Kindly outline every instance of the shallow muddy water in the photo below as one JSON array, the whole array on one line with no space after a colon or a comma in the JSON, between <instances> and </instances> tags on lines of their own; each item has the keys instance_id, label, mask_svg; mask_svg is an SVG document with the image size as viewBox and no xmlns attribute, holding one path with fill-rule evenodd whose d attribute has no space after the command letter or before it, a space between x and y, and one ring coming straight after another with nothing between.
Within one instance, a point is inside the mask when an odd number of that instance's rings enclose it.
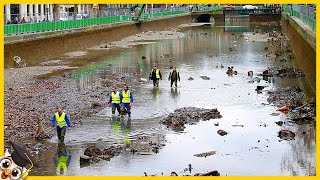
<instances>
[{"instance_id":1,"label":"shallow muddy water","mask_svg":"<svg viewBox=\"0 0 320 180\"><path fill-rule=\"evenodd\" d=\"M222 176L253 175L315 175L315 127L310 125L298 125L287 123L281 127L273 122L280 121L286 121L286 116L282 114L275 116L271 115L277 108L268 104L266 90L290 86L300 86L305 79L289 79L273 78L268 81L249 83L250 78L246 76L249 70L254 71L254 77L269 67L274 66L274 62L266 57L266 41L248 41L244 38L237 38L231 33L249 35L258 30L271 32L282 30L278 27L267 28L255 26L250 28L247 23L229 24L238 27L216 27L208 25L188 28L182 31L186 37L173 40L164 40L149 44L136 46L97 60L94 64L87 67L92 70L81 74L79 69L74 71L74 81L79 90L93 89L99 87L104 87L105 81L112 74L119 74L119 77L126 76L128 80L122 80L129 85L134 97L131 122L126 119L116 126L111 117L111 108L106 108L94 116L83 119L83 125L75 128L67 132L66 141L67 153L71 158L68 169L63 175L91 176L135 175L143 176L145 171L147 174L168 175L173 171L180 175L186 175L218 170ZM134 155L128 152L124 152L108 161L101 161L86 167L80 167L80 157L86 148L93 145L103 149L115 144L123 144L124 140L130 139L134 144L137 136L158 136L162 134L165 138L165 145L158 154L146 155ZM175 132L160 124L159 120L176 109L190 106L202 108L218 108L223 118L206 121L202 121L195 125L186 125L186 129L182 132ZM57 139L55 135L50 141L53 148L40 157L42 168L32 170L32 175L59 175L54 163ZM143 83L137 82L141 78L148 78L150 71L154 64L159 67L163 77L159 88L154 88L151 81ZM181 78L177 88L170 88L168 77L171 66L176 66ZM296 133L295 140L287 141L281 141L277 136L280 129L288 129ZM210 151L216 151L215 155L205 157L196 157L192 155ZM239 75L228 76L226 72L228 66L233 66ZM255 90L258 85L267 87L259 95ZM192 172L183 172L189 163L193 166ZM225 136L221 136L216 132L221 129L229 133ZM210 80L204 80L199 76L208 76ZM235 47L236 51L229 51L230 46ZM215 126L214 122L219 122L219 126ZM192 76L194 80L187 80ZM294 64L289 62L283 65ZM146 59L142 60L143 55Z\"/></svg>"}]
</instances>

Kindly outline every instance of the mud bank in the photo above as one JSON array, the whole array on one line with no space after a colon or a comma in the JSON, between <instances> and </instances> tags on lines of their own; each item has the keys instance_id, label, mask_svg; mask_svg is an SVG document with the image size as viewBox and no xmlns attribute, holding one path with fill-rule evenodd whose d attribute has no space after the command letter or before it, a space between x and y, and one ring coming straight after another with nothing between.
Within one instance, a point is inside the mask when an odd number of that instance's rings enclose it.
<instances>
[{"instance_id":1,"label":"mud bank","mask_svg":"<svg viewBox=\"0 0 320 180\"><path fill-rule=\"evenodd\" d=\"M117 41L125 37L139 33L144 32L150 31L169 30L178 26L182 24L190 23L191 19L189 14L184 14L171 17L156 19L148 20L140 24L117 24L110 26L106 26L101 29L89 29L85 31L81 32L73 33L68 33L61 36L42 39L5 45L4 50L5 57L4 59L5 63L4 68L13 67L13 62L12 60L14 56L19 56L26 62L28 66L33 66L46 61L58 59L61 55L67 53L77 51L86 51L90 48L102 44L107 44L113 41ZM81 46L78 45L81 41ZM108 53L104 53L105 56Z\"/></svg>"}]
</instances>

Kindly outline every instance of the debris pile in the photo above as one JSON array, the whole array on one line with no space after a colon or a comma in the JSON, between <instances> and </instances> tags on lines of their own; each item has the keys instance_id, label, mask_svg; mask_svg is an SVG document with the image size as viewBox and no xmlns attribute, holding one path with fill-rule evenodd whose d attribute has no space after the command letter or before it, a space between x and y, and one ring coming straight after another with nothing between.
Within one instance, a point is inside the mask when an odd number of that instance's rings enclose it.
<instances>
[{"instance_id":1,"label":"debris pile","mask_svg":"<svg viewBox=\"0 0 320 180\"><path fill-rule=\"evenodd\" d=\"M269 96L267 100L269 101L267 102L274 104L278 107L282 107L287 106L289 111L288 116L290 119L296 122L300 121L311 120L315 120L316 112L316 104L313 99L312 99L308 101L306 100L303 92L299 87L295 87L291 88L290 87L282 89L275 91L270 91L268 92Z\"/></svg>"},{"instance_id":2,"label":"debris pile","mask_svg":"<svg viewBox=\"0 0 320 180\"><path fill-rule=\"evenodd\" d=\"M215 108L216 109L207 109L192 107L186 107L175 110L172 114L171 112L168 116L161 120L161 123L166 125L174 130L175 129L183 130L185 124L193 124L200 121L200 119L205 120L207 120L221 118L220 112Z\"/></svg>"},{"instance_id":3,"label":"debris pile","mask_svg":"<svg viewBox=\"0 0 320 180\"><path fill-rule=\"evenodd\" d=\"M287 130L281 130L278 132L278 136L280 139L287 140L294 140L295 136L295 133L291 131Z\"/></svg>"},{"instance_id":4,"label":"debris pile","mask_svg":"<svg viewBox=\"0 0 320 180\"><path fill-rule=\"evenodd\" d=\"M90 147L86 149L83 156L80 156L80 164L83 165L89 164L92 163L96 163L100 161L101 159L104 160L110 161L110 159L114 157L119 155L121 153L122 149L121 147L114 147L112 146L106 149L102 150L96 147Z\"/></svg>"},{"instance_id":5,"label":"debris pile","mask_svg":"<svg viewBox=\"0 0 320 180\"><path fill-rule=\"evenodd\" d=\"M269 69L262 72L264 73L260 74L260 76L273 77L296 77L294 78L301 77L305 77L305 73L304 75L303 71L296 69L292 67L276 67L274 68L267 68Z\"/></svg>"}]
</instances>

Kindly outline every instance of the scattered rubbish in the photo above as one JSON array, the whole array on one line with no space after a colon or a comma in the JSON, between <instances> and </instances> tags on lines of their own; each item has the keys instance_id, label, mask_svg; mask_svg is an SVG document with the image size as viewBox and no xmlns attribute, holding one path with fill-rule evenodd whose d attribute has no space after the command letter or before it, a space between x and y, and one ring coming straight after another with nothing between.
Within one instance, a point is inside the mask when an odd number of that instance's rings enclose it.
<instances>
[{"instance_id":1,"label":"scattered rubbish","mask_svg":"<svg viewBox=\"0 0 320 180\"><path fill-rule=\"evenodd\" d=\"M244 127L244 125L231 125L234 127Z\"/></svg>"},{"instance_id":2,"label":"scattered rubbish","mask_svg":"<svg viewBox=\"0 0 320 180\"><path fill-rule=\"evenodd\" d=\"M270 68L267 70L263 71L262 76L273 77L305 77L305 75L302 70L295 69L292 67L276 67L274 68ZM261 74L260 75L261 77Z\"/></svg>"},{"instance_id":3,"label":"scattered rubbish","mask_svg":"<svg viewBox=\"0 0 320 180\"><path fill-rule=\"evenodd\" d=\"M210 78L206 76L199 76L204 80L209 80Z\"/></svg>"},{"instance_id":4,"label":"scattered rubbish","mask_svg":"<svg viewBox=\"0 0 320 180\"><path fill-rule=\"evenodd\" d=\"M272 113L269 115L275 116L279 116L281 114L277 113Z\"/></svg>"},{"instance_id":5,"label":"scattered rubbish","mask_svg":"<svg viewBox=\"0 0 320 180\"><path fill-rule=\"evenodd\" d=\"M216 152L214 151L210 151L208 152L196 154L193 155L196 157L205 157L205 159L208 155L209 156L216 154Z\"/></svg>"},{"instance_id":6,"label":"scattered rubbish","mask_svg":"<svg viewBox=\"0 0 320 180\"><path fill-rule=\"evenodd\" d=\"M276 110L278 111L288 111L289 110L289 106L287 105L283 106L280 108Z\"/></svg>"},{"instance_id":7,"label":"scattered rubbish","mask_svg":"<svg viewBox=\"0 0 320 180\"><path fill-rule=\"evenodd\" d=\"M26 67L26 62L25 62L21 59L22 58L18 56L14 56L13 60L14 58L14 63L15 67L22 68Z\"/></svg>"}]
</instances>

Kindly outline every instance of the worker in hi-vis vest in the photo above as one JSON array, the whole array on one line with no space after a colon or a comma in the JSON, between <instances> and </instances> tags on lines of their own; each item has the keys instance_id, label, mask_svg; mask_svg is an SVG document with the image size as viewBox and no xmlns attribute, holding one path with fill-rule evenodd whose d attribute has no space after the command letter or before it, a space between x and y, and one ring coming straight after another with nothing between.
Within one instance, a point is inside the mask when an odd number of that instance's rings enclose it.
<instances>
[{"instance_id":1,"label":"worker in hi-vis vest","mask_svg":"<svg viewBox=\"0 0 320 180\"><path fill-rule=\"evenodd\" d=\"M152 80L153 80L153 85L158 87L159 85L159 79L163 80L162 79L162 76L160 71L157 67L156 64L150 73L149 79Z\"/></svg>"},{"instance_id":2,"label":"worker in hi-vis vest","mask_svg":"<svg viewBox=\"0 0 320 180\"><path fill-rule=\"evenodd\" d=\"M119 114L120 117L121 113L121 109L122 95L118 90L117 92L117 88L114 86L112 88L112 93L111 93L108 105L109 107L112 106L112 115L116 114L115 113L116 108Z\"/></svg>"},{"instance_id":3,"label":"worker in hi-vis vest","mask_svg":"<svg viewBox=\"0 0 320 180\"><path fill-rule=\"evenodd\" d=\"M124 89L122 92L122 114L123 116L124 112L127 112L130 119L131 116L131 107L133 104L133 96L131 91L129 89L128 91L128 86L126 85L125 84Z\"/></svg>"},{"instance_id":4,"label":"worker in hi-vis vest","mask_svg":"<svg viewBox=\"0 0 320 180\"><path fill-rule=\"evenodd\" d=\"M57 111L52 118L52 126L55 127L56 127L59 143L64 143L64 139L65 137L67 126L69 131L71 129L71 125L69 117L65 114L67 113L62 112L62 109L59 107L57 107Z\"/></svg>"}]
</instances>

